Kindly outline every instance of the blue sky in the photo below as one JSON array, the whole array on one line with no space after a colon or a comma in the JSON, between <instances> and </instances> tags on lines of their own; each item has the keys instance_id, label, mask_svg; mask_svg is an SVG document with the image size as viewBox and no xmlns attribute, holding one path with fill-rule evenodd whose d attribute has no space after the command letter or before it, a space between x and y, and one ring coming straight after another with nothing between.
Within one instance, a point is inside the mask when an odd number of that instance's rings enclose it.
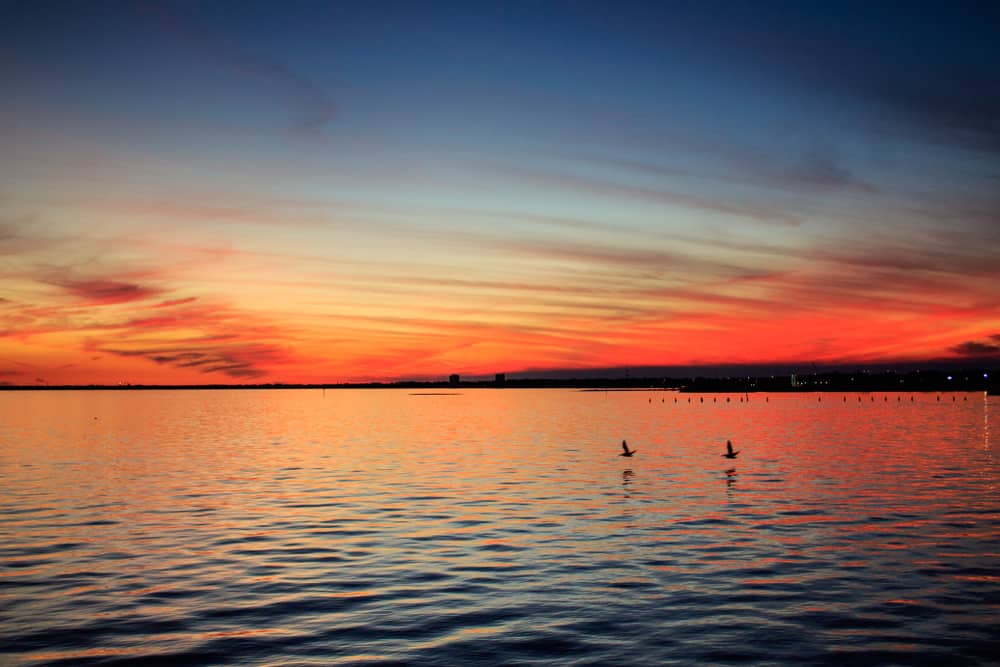
<instances>
[{"instance_id":1,"label":"blue sky","mask_svg":"<svg viewBox=\"0 0 1000 667\"><path fill-rule=\"evenodd\" d=\"M0 26L0 258L4 258L0 381L213 381L216 377L338 381L534 369L650 365L886 362L996 356L1000 323L997 267L1000 248L1000 57L996 48L1000 11L990 3L698 3L13 2Z\"/></svg>"}]
</instances>

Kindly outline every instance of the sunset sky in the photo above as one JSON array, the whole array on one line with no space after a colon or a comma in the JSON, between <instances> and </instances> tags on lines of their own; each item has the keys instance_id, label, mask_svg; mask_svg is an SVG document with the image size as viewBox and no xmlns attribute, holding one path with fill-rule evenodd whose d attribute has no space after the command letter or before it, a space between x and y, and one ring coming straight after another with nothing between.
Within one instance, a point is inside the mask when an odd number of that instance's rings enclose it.
<instances>
[{"instance_id":1,"label":"sunset sky","mask_svg":"<svg viewBox=\"0 0 1000 667\"><path fill-rule=\"evenodd\" d=\"M0 23L0 384L334 382L645 366L773 365L780 368L953 359L996 363L1000 349L1000 4L949 2L918 11L913 3L695 2L56 2L3 2Z\"/></svg>"}]
</instances>

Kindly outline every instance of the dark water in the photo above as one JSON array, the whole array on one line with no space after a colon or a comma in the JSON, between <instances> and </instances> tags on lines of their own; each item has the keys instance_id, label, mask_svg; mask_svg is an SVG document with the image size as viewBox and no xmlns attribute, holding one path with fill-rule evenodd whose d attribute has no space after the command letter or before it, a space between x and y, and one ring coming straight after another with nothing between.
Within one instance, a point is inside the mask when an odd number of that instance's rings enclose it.
<instances>
[{"instance_id":1,"label":"dark water","mask_svg":"<svg viewBox=\"0 0 1000 667\"><path fill-rule=\"evenodd\" d=\"M0 664L328 665L333 664L837 664L994 665L1000 652L1000 500L994 424L1000 423L1000 399L977 394L819 395L688 396L659 392L584 393L571 391L477 390L454 395L417 396L401 391L54 392L0 393ZM734 462L720 456L727 437L743 452ZM639 451L633 459L618 457L622 437Z\"/></svg>"}]
</instances>

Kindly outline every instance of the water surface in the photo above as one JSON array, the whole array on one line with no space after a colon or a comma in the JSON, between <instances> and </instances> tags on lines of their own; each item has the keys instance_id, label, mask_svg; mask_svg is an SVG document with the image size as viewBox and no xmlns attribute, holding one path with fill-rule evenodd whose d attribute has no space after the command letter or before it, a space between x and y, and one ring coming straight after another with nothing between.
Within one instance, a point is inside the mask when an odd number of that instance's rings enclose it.
<instances>
[{"instance_id":1,"label":"water surface","mask_svg":"<svg viewBox=\"0 0 1000 667\"><path fill-rule=\"evenodd\" d=\"M993 664L1000 653L1000 499L993 423L1000 421L1000 398L973 394L680 395L672 392L598 392L476 389L432 396L394 390L3 392L0 403L0 665L173 664L183 665L488 664ZM734 462L720 456L727 438L742 452ZM639 452L631 460L617 456L623 437Z\"/></svg>"}]
</instances>

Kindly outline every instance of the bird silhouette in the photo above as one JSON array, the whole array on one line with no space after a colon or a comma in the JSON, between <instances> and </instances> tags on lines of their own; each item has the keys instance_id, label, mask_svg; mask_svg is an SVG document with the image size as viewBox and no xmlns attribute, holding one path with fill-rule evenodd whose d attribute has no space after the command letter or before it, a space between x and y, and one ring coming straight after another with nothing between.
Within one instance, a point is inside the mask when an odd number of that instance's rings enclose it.
<instances>
[{"instance_id":1,"label":"bird silhouette","mask_svg":"<svg viewBox=\"0 0 1000 667\"><path fill-rule=\"evenodd\" d=\"M623 453L620 454L620 456L627 457L632 457L637 450L630 450L625 439L622 442Z\"/></svg>"},{"instance_id":2,"label":"bird silhouette","mask_svg":"<svg viewBox=\"0 0 1000 667\"><path fill-rule=\"evenodd\" d=\"M733 449L731 441L727 440L727 452L721 455L724 457L731 459L735 459L739 454L739 450L735 451Z\"/></svg>"}]
</instances>

